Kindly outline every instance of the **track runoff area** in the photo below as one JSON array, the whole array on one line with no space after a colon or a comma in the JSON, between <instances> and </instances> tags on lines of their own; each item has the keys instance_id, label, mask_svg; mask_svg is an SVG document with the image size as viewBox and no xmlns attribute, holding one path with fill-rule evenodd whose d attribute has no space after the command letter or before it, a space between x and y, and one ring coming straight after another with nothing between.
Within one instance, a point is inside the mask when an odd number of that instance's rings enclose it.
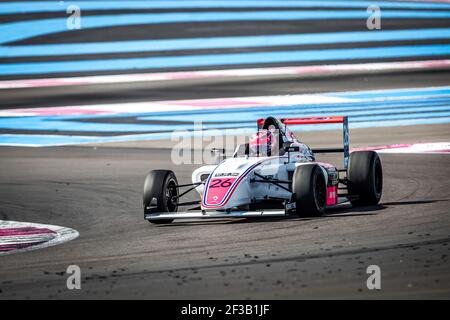
<instances>
[{"instance_id":1,"label":"track runoff area","mask_svg":"<svg viewBox=\"0 0 450 320\"><path fill-rule=\"evenodd\" d=\"M367 30L367 1L261 1L157 1L105 2L77 1L82 14L80 29L67 30L65 5L46 1L39 4L0 3L0 29L3 35L0 45L0 200L0 299L83 299L136 298L153 299L291 299L314 298L349 299L396 298L404 299L449 298L449 189L450 53L448 49L450 4L442 2L413 2L383 1L378 4L382 11L381 29ZM176 222L170 225L151 225L143 220L142 187L145 174L152 169L173 169L180 183L189 183L192 171L208 161L209 148L222 143L231 153L234 145L255 131L257 119L269 116L282 117L349 116L351 150L376 150L381 157L385 179L384 192L379 206L358 208L348 206L314 219L229 220ZM342 142L341 132L332 124L294 127L300 139L314 147L338 147ZM371 287L367 279L379 269L382 283ZM320 160L340 164L341 157L322 154ZM183 150L190 156L174 162L179 150ZM80 271L80 283L68 281Z\"/></svg>"}]
</instances>

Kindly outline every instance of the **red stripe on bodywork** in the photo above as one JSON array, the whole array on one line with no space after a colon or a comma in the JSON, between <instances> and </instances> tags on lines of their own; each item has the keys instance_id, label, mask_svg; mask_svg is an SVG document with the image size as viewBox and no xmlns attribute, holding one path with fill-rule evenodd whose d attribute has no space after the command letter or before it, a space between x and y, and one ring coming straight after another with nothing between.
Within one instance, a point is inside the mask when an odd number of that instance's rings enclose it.
<instances>
[{"instance_id":1,"label":"red stripe on bodywork","mask_svg":"<svg viewBox=\"0 0 450 320\"><path fill-rule=\"evenodd\" d=\"M259 162L258 162L252 166L247 169L248 171L244 174L239 177L236 182L232 187L232 189L230 193L228 195L225 202L221 204L213 205L208 205L206 201L208 200L206 198L204 202L203 207L208 208L215 208L222 207L227 204L229 200L239 184L243 179L245 177L251 172L264 161L270 159L265 159ZM208 192L209 190L209 182L207 188L207 190L204 192Z\"/></svg>"},{"instance_id":2,"label":"red stripe on bodywork","mask_svg":"<svg viewBox=\"0 0 450 320\"><path fill-rule=\"evenodd\" d=\"M327 187L327 206L329 206L337 204L337 186L331 186Z\"/></svg>"}]
</instances>

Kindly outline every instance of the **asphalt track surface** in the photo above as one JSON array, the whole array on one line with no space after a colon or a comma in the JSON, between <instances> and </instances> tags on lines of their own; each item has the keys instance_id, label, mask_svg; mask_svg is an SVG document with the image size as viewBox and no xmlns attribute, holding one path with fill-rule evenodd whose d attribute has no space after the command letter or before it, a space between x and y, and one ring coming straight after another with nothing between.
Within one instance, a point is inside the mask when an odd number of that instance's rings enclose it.
<instances>
[{"instance_id":1,"label":"asphalt track surface","mask_svg":"<svg viewBox=\"0 0 450 320\"><path fill-rule=\"evenodd\" d=\"M67 226L80 231L80 237L61 246L1 257L1 299L28 298L143 298L159 299L178 298L274 298L287 299L310 298L449 298L450 219L448 215L450 160L447 155L382 155L385 179L385 190L380 206L354 209L347 207L317 219L236 220L176 222L170 225L155 226L143 220L141 194L144 176L149 169L166 168L174 170L181 182L188 182L192 170L200 165L173 166L171 159L170 142L136 142L132 144L119 144L46 148L1 147L0 196L2 202L1 219L39 222ZM448 125L360 129L350 131L353 147L404 142L449 140ZM366 286L366 268L372 264L380 265L382 272L382 291L369 291ZM82 290L67 290L65 269L72 264L80 265L82 272ZM327 141L337 144L337 132L329 131L318 136L312 133L303 136L305 141L321 146ZM323 160L339 163L340 159L331 157ZM389 87L389 75L382 82ZM411 79L405 74L404 81Z\"/></svg>"},{"instance_id":2,"label":"asphalt track surface","mask_svg":"<svg viewBox=\"0 0 450 320\"><path fill-rule=\"evenodd\" d=\"M171 145L169 141L140 141L92 145L38 148L0 147L0 219L52 224L76 229L81 235L76 239L58 246L0 257L0 299L109 299L113 298L176 299L310 299L361 299L365 298L450 299L450 218L449 213L450 189L450 159L448 155L428 154L381 155L385 179L383 196L379 206L358 208L346 206L323 217L311 219L218 220L178 222L168 225L152 225L144 220L141 199L145 174L152 169L166 168L174 170L180 182L189 182L191 171L200 165L175 166L171 160ZM46 107L94 103L211 98L439 86L449 85L449 71L442 70L430 72L411 72L299 79L294 76L274 79L237 79L185 82L120 84L3 90L0 108ZM175 37L183 28L187 37L216 35L218 29L224 35L245 35L256 30L264 33L359 30L365 26L354 20L348 21L271 23L215 24L180 25L169 28L130 26L109 29L106 37L101 28L93 32L77 31L66 38L59 34L26 40L22 44L91 41L117 35L116 40L142 39L144 33L155 39ZM352 147L402 143L450 141L449 124L429 125L354 129L349 132ZM387 28L448 27L448 19L423 20L406 19L402 21L386 20L382 26ZM335 130L321 133L305 133L301 138L313 146L337 146L340 136ZM66 290L67 267L73 264L79 265L82 273L82 290ZM368 290L366 269L370 264L381 267L381 290ZM341 158L330 156L322 159L339 165ZM4 63L23 62L21 58L0 60ZM26 17L53 17L53 14L36 14ZM16 16L6 16L4 21L16 21ZM407 44L393 41L392 45ZM105 55L118 58L124 55ZM385 62L399 59L380 59Z\"/></svg>"}]
</instances>

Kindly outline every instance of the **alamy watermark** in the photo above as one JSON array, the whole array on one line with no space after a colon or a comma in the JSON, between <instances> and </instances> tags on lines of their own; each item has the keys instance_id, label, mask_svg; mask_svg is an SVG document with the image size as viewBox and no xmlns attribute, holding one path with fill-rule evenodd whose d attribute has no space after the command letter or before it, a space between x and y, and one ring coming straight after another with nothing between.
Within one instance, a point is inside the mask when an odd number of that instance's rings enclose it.
<instances>
[{"instance_id":1,"label":"alamy watermark","mask_svg":"<svg viewBox=\"0 0 450 320\"><path fill-rule=\"evenodd\" d=\"M377 265L371 265L367 267L366 272L368 274L370 274L366 282L366 285L369 290L380 290L381 288L381 268Z\"/></svg>"},{"instance_id":2,"label":"alamy watermark","mask_svg":"<svg viewBox=\"0 0 450 320\"><path fill-rule=\"evenodd\" d=\"M75 290L73 289L80 290L81 288L81 270L79 266L77 265L69 265L67 268L66 273L71 275L67 278L66 282L67 288L70 290Z\"/></svg>"},{"instance_id":3,"label":"alamy watermark","mask_svg":"<svg viewBox=\"0 0 450 320\"><path fill-rule=\"evenodd\" d=\"M66 12L69 16L67 19L66 23L67 29L72 30L82 29L81 28L81 10L79 6L75 5L71 5L67 7Z\"/></svg>"},{"instance_id":4,"label":"alamy watermark","mask_svg":"<svg viewBox=\"0 0 450 320\"><path fill-rule=\"evenodd\" d=\"M171 159L173 164L178 165L188 164L211 165L217 164L227 153L230 157L234 153L238 156L247 156L254 157L275 156L279 154L280 146L280 134L279 130L272 128L266 129L261 129L249 136L250 131L238 135L235 129L223 129L225 130L214 129L206 130L201 122L194 122L193 131L173 131L171 135L171 141L175 143L171 152Z\"/></svg>"},{"instance_id":5,"label":"alamy watermark","mask_svg":"<svg viewBox=\"0 0 450 320\"><path fill-rule=\"evenodd\" d=\"M366 24L367 29L372 30L380 30L381 28L381 10L379 6L375 5L372 5L367 8L367 12L369 16L367 19Z\"/></svg>"}]
</instances>

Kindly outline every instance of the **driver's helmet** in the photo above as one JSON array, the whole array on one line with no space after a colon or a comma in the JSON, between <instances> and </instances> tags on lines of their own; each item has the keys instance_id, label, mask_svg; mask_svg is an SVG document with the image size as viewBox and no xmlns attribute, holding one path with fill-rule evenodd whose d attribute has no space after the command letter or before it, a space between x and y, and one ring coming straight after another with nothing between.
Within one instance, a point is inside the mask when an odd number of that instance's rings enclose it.
<instances>
[{"instance_id":1,"label":"driver's helmet","mask_svg":"<svg viewBox=\"0 0 450 320\"><path fill-rule=\"evenodd\" d=\"M260 130L249 140L249 155L254 156L270 156L275 149L276 145L276 140L273 133L268 130Z\"/></svg>"}]
</instances>

